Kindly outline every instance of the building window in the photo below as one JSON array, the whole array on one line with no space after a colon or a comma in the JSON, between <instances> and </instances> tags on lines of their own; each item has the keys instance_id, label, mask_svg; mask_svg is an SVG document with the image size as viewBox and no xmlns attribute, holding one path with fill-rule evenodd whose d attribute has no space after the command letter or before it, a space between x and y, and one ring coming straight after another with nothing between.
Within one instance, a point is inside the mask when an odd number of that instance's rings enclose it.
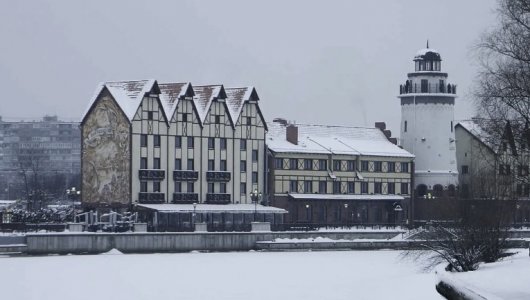
<instances>
[{"instance_id":1,"label":"building window","mask_svg":"<svg viewBox=\"0 0 530 300\"><path fill-rule=\"evenodd\" d=\"M257 184L258 182L258 172L254 172L256 171L252 172L252 182L253 184Z\"/></svg>"},{"instance_id":2,"label":"building window","mask_svg":"<svg viewBox=\"0 0 530 300\"><path fill-rule=\"evenodd\" d=\"M182 192L182 183L180 182L175 182L174 185L175 189L174 187L175 193L179 193Z\"/></svg>"},{"instance_id":3,"label":"building window","mask_svg":"<svg viewBox=\"0 0 530 300\"><path fill-rule=\"evenodd\" d=\"M297 188L298 186L298 182L295 180L290 180L289 188L289 192L293 193L297 193L298 192Z\"/></svg>"},{"instance_id":4,"label":"building window","mask_svg":"<svg viewBox=\"0 0 530 300\"><path fill-rule=\"evenodd\" d=\"M312 166L313 162L311 159L304 159L304 170L312 170Z\"/></svg>"},{"instance_id":5,"label":"building window","mask_svg":"<svg viewBox=\"0 0 530 300\"><path fill-rule=\"evenodd\" d=\"M175 139L175 148L180 149L182 145L182 140L181 136L176 136Z\"/></svg>"},{"instance_id":6,"label":"building window","mask_svg":"<svg viewBox=\"0 0 530 300\"><path fill-rule=\"evenodd\" d=\"M247 164L246 160L241 160L240 163L240 172L246 172L247 168Z\"/></svg>"},{"instance_id":7,"label":"building window","mask_svg":"<svg viewBox=\"0 0 530 300\"><path fill-rule=\"evenodd\" d=\"M240 142L240 150L246 150L247 148L247 140L245 139L241 139Z\"/></svg>"},{"instance_id":8,"label":"building window","mask_svg":"<svg viewBox=\"0 0 530 300\"><path fill-rule=\"evenodd\" d=\"M187 192L189 193L193 193L194 191L194 183L192 182L188 182L187 185Z\"/></svg>"},{"instance_id":9,"label":"building window","mask_svg":"<svg viewBox=\"0 0 530 300\"><path fill-rule=\"evenodd\" d=\"M367 194L368 192L368 182L361 182L361 193L363 194Z\"/></svg>"},{"instance_id":10,"label":"building window","mask_svg":"<svg viewBox=\"0 0 530 300\"><path fill-rule=\"evenodd\" d=\"M227 161L225 160L220 160L220 171L227 171Z\"/></svg>"},{"instance_id":11,"label":"building window","mask_svg":"<svg viewBox=\"0 0 530 300\"><path fill-rule=\"evenodd\" d=\"M333 184L333 193L336 194L340 194L341 192L341 182L339 181L334 181Z\"/></svg>"},{"instance_id":12,"label":"building window","mask_svg":"<svg viewBox=\"0 0 530 300\"><path fill-rule=\"evenodd\" d=\"M295 170L299 169L296 167L298 167L297 164L297 159L289 159L289 164L290 170Z\"/></svg>"},{"instance_id":13,"label":"building window","mask_svg":"<svg viewBox=\"0 0 530 300\"><path fill-rule=\"evenodd\" d=\"M319 170L323 171L327 170L327 160L321 159L319 161Z\"/></svg>"},{"instance_id":14,"label":"building window","mask_svg":"<svg viewBox=\"0 0 530 300\"><path fill-rule=\"evenodd\" d=\"M304 181L304 193L312 193L312 181Z\"/></svg>"},{"instance_id":15,"label":"building window","mask_svg":"<svg viewBox=\"0 0 530 300\"><path fill-rule=\"evenodd\" d=\"M208 162L208 171L214 171L215 169L215 160L213 159L209 159Z\"/></svg>"},{"instance_id":16,"label":"building window","mask_svg":"<svg viewBox=\"0 0 530 300\"><path fill-rule=\"evenodd\" d=\"M450 124L451 128L451 132L453 132L453 121L451 121Z\"/></svg>"},{"instance_id":17,"label":"building window","mask_svg":"<svg viewBox=\"0 0 530 300\"><path fill-rule=\"evenodd\" d=\"M153 136L154 140L154 147L160 147L161 141L160 135L155 135Z\"/></svg>"},{"instance_id":18,"label":"building window","mask_svg":"<svg viewBox=\"0 0 530 300\"><path fill-rule=\"evenodd\" d=\"M408 187L408 183L401 183L401 194L405 195L409 194Z\"/></svg>"},{"instance_id":19,"label":"building window","mask_svg":"<svg viewBox=\"0 0 530 300\"><path fill-rule=\"evenodd\" d=\"M144 192L143 193L147 192L147 181L141 181L140 184L140 192Z\"/></svg>"},{"instance_id":20,"label":"building window","mask_svg":"<svg viewBox=\"0 0 530 300\"><path fill-rule=\"evenodd\" d=\"M147 113L148 117L147 116L148 120L153 120L153 112L152 111L148 111Z\"/></svg>"},{"instance_id":21,"label":"building window","mask_svg":"<svg viewBox=\"0 0 530 300\"><path fill-rule=\"evenodd\" d=\"M374 185L374 193L379 194L383 193L382 192L382 183L380 182L375 182Z\"/></svg>"},{"instance_id":22,"label":"building window","mask_svg":"<svg viewBox=\"0 0 530 300\"><path fill-rule=\"evenodd\" d=\"M175 159L175 170L181 170L182 168L182 164L181 159Z\"/></svg>"},{"instance_id":23,"label":"building window","mask_svg":"<svg viewBox=\"0 0 530 300\"><path fill-rule=\"evenodd\" d=\"M220 146L222 150L226 150L227 148L227 139L225 138L221 138L220 141Z\"/></svg>"},{"instance_id":24,"label":"building window","mask_svg":"<svg viewBox=\"0 0 530 300\"><path fill-rule=\"evenodd\" d=\"M215 139L213 138L208 138L208 149L215 149Z\"/></svg>"},{"instance_id":25,"label":"building window","mask_svg":"<svg viewBox=\"0 0 530 300\"><path fill-rule=\"evenodd\" d=\"M283 169L283 159L281 158L275 158L274 161L274 168L277 169Z\"/></svg>"},{"instance_id":26,"label":"building window","mask_svg":"<svg viewBox=\"0 0 530 300\"><path fill-rule=\"evenodd\" d=\"M160 158L154 158L153 161L153 169L160 169Z\"/></svg>"},{"instance_id":27,"label":"building window","mask_svg":"<svg viewBox=\"0 0 530 300\"><path fill-rule=\"evenodd\" d=\"M387 183L387 193L390 194L395 194L395 183L391 182L393 183Z\"/></svg>"},{"instance_id":28,"label":"building window","mask_svg":"<svg viewBox=\"0 0 530 300\"><path fill-rule=\"evenodd\" d=\"M408 162L401 162L401 172L404 173L408 173L409 171L409 166Z\"/></svg>"},{"instance_id":29,"label":"building window","mask_svg":"<svg viewBox=\"0 0 530 300\"><path fill-rule=\"evenodd\" d=\"M187 170L194 170L194 160L192 159L188 159L187 162Z\"/></svg>"},{"instance_id":30,"label":"building window","mask_svg":"<svg viewBox=\"0 0 530 300\"><path fill-rule=\"evenodd\" d=\"M333 170L336 171L340 171L341 169L341 160L333 160Z\"/></svg>"},{"instance_id":31,"label":"building window","mask_svg":"<svg viewBox=\"0 0 530 300\"><path fill-rule=\"evenodd\" d=\"M252 150L252 160L253 162L257 162L258 160L258 150Z\"/></svg>"},{"instance_id":32,"label":"building window","mask_svg":"<svg viewBox=\"0 0 530 300\"><path fill-rule=\"evenodd\" d=\"M220 124L221 123L220 119L220 115L215 115L215 124Z\"/></svg>"},{"instance_id":33,"label":"building window","mask_svg":"<svg viewBox=\"0 0 530 300\"><path fill-rule=\"evenodd\" d=\"M407 132L407 121L404 121L404 132Z\"/></svg>"},{"instance_id":34,"label":"building window","mask_svg":"<svg viewBox=\"0 0 530 300\"><path fill-rule=\"evenodd\" d=\"M214 184L215 183L211 182L207 184L207 192L210 193L214 193Z\"/></svg>"},{"instance_id":35,"label":"building window","mask_svg":"<svg viewBox=\"0 0 530 300\"><path fill-rule=\"evenodd\" d=\"M252 125L252 121L251 117L246 117L246 124L248 125Z\"/></svg>"},{"instance_id":36,"label":"building window","mask_svg":"<svg viewBox=\"0 0 530 300\"><path fill-rule=\"evenodd\" d=\"M355 183L353 182L349 182L347 183L348 189L348 193L353 194L355 193Z\"/></svg>"},{"instance_id":37,"label":"building window","mask_svg":"<svg viewBox=\"0 0 530 300\"><path fill-rule=\"evenodd\" d=\"M247 191L246 183L245 182L241 182L243 183L240 183L240 191L241 195L245 195Z\"/></svg>"},{"instance_id":38,"label":"building window","mask_svg":"<svg viewBox=\"0 0 530 300\"><path fill-rule=\"evenodd\" d=\"M227 191L227 187L226 183L222 182L221 184L220 182L220 193L226 193Z\"/></svg>"},{"instance_id":39,"label":"building window","mask_svg":"<svg viewBox=\"0 0 530 300\"><path fill-rule=\"evenodd\" d=\"M156 192L160 192L160 182L158 181L154 181L153 184L153 192L158 193Z\"/></svg>"},{"instance_id":40,"label":"building window","mask_svg":"<svg viewBox=\"0 0 530 300\"><path fill-rule=\"evenodd\" d=\"M395 162L387 162L387 172L395 172Z\"/></svg>"},{"instance_id":41,"label":"building window","mask_svg":"<svg viewBox=\"0 0 530 300\"><path fill-rule=\"evenodd\" d=\"M324 194L328 193L327 192L327 182L325 181L319 181L319 193Z\"/></svg>"},{"instance_id":42,"label":"building window","mask_svg":"<svg viewBox=\"0 0 530 300\"><path fill-rule=\"evenodd\" d=\"M461 173L463 174L467 174L469 173L469 169L467 165L462 165L461 168Z\"/></svg>"},{"instance_id":43,"label":"building window","mask_svg":"<svg viewBox=\"0 0 530 300\"><path fill-rule=\"evenodd\" d=\"M187 148L189 149L193 149L194 147L194 138L192 137L187 137Z\"/></svg>"},{"instance_id":44,"label":"building window","mask_svg":"<svg viewBox=\"0 0 530 300\"><path fill-rule=\"evenodd\" d=\"M369 167L369 162L367 161L361 161L361 171L368 171Z\"/></svg>"},{"instance_id":45,"label":"building window","mask_svg":"<svg viewBox=\"0 0 530 300\"><path fill-rule=\"evenodd\" d=\"M382 162L380 161L375 161L374 164L374 171L377 172L382 172Z\"/></svg>"},{"instance_id":46,"label":"building window","mask_svg":"<svg viewBox=\"0 0 530 300\"><path fill-rule=\"evenodd\" d=\"M347 163L347 170L350 171L355 171L356 167L356 161L354 160L349 160Z\"/></svg>"},{"instance_id":47,"label":"building window","mask_svg":"<svg viewBox=\"0 0 530 300\"><path fill-rule=\"evenodd\" d=\"M147 135L145 134L141 134L140 137L140 141L141 147L147 147L148 142L147 141Z\"/></svg>"},{"instance_id":48,"label":"building window","mask_svg":"<svg viewBox=\"0 0 530 300\"><path fill-rule=\"evenodd\" d=\"M428 90L428 80L424 79L422 79L421 82L421 93L426 93L430 92Z\"/></svg>"},{"instance_id":49,"label":"building window","mask_svg":"<svg viewBox=\"0 0 530 300\"><path fill-rule=\"evenodd\" d=\"M188 114L187 113L183 113L182 116L182 122L187 122L188 120Z\"/></svg>"},{"instance_id":50,"label":"building window","mask_svg":"<svg viewBox=\"0 0 530 300\"><path fill-rule=\"evenodd\" d=\"M147 166L147 158L145 157L141 157L140 160L140 169L145 169L149 168Z\"/></svg>"}]
</instances>

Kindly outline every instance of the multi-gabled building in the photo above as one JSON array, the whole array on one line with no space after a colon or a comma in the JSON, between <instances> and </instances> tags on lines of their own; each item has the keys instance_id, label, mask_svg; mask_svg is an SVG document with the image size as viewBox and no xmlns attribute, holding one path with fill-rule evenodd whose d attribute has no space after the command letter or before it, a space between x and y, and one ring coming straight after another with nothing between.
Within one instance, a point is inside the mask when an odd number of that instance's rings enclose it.
<instances>
[{"instance_id":1,"label":"multi-gabled building","mask_svg":"<svg viewBox=\"0 0 530 300\"><path fill-rule=\"evenodd\" d=\"M269 193L272 205L289 210L288 221L295 222L329 224L395 224L409 218L409 203L412 185L413 155L397 146L383 123L377 124L379 128L294 124L288 124L285 120L277 119L270 124L267 136L267 145L269 152Z\"/></svg>"},{"instance_id":2,"label":"multi-gabled building","mask_svg":"<svg viewBox=\"0 0 530 300\"><path fill-rule=\"evenodd\" d=\"M259 97L254 87L226 88L222 85L193 86L189 83L159 83L155 80L134 81L106 82L98 87L82 120L82 203L85 208L99 208L104 207L125 209L135 205L151 208L155 205L169 204L251 204L250 194L253 190L264 193L265 137L267 127L258 105ZM252 213L256 207L250 205Z\"/></svg>"}]
</instances>

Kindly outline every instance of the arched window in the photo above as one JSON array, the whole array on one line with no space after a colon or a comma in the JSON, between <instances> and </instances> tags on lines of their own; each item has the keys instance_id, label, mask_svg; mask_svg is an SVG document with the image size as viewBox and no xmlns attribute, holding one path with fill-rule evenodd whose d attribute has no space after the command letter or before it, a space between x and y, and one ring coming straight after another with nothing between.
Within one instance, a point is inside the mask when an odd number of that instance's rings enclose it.
<instances>
[{"instance_id":1,"label":"arched window","mask_svg":"<svg viewBox=\"0 0 530 300\"><path fill-rule=\"evenodd\" d=\"M417 186L416 190L417 196L422 197L426 195L427 193L427 186L423 184L421 184Z\"/></svg>"},{"instance_id":2,"label":"arched window","mask_svg":"<svg viewBox=\"0 0 530 300\"><path fill-rule=\"evenodd\" d=\"M437 185L434 185L433 189L433 193L435 197L439 197L443 196L443 186L439 184L435 184Z\"/></svg>"}]
</instances>

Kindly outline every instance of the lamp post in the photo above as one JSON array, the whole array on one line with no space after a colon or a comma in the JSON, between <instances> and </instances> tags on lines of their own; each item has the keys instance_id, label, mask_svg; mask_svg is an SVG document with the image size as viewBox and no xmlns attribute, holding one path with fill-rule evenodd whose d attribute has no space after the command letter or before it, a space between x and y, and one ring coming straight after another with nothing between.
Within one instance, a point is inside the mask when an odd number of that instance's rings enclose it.
<instances>
[{"instance_id":1,"label":"lamp post","mask_svg":"<svg viewBox=\"0 0 530 300\"><path fill-rule=\"evenodd\" d=\"M348 207L348 203L344 203L344 206L346 214L346 223L348 223L347 217L348 217L347 209Z\"/></svg>"},{"instance_id":2,"label":"lamp post","mask_svg":"<svg viewBox=\"0 0 530 300\"><path fill-rule=\"evenodd\" d=\"M309 224L312 220L312 216L310 214L310 204L307 204L305 205L306 209L306 216Z\"/></svg>"},{"instance_id":3,"label":"lamp post","mask_svg":"<svg viewBox=\"0 0 530 300\"><path fill-rule=\"evenodd\" d=\"M193 210L192 221L193 225L195 225L196 217L196 209L197 203L193 203Z\"/></svg>"},{"instance_id":4,"label":"lamp post","mask_svg":"<svg viewBox=\"0 0 530 300\"><path fill-rule=\"evenodd\" d=\"M72 199L72 222L75 223L75 198L81 194L81 191L77 190L76 189L75 187L71 187L71 188L66 190L66 195L67 193L68 197Z\"/></svg>"},{"instance_id":5,"label":"lamp post","mask_svg":"<svg viewBox=\"0 0 530 300\"><path fill-rule=\"evenodd\" d=\"M251 200L255 205L254 216L254 222L256 222L257 216L257 205L259 201L260 201L262 196L261 192L257 192L259 191L257 189L253 189L255 190L250 194Z\"/></svg>"}]
</instances>

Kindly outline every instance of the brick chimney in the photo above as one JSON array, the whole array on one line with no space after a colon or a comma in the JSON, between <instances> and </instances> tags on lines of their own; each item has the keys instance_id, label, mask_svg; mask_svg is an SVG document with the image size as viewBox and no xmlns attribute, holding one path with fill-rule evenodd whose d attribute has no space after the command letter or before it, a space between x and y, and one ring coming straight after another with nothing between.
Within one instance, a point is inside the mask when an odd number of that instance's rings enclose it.
<instances>
[{"instance_id":1,"label":"brick chimney","mask_svg":"<svg viewBox=\"0 0 530 300\"><path fill-rule=\"evenodd\" d=\"M298 145L298 128L297 126L293 124L289 124L286 128L286 140L291 143L297 145Z\"/></svg>"}]
</instances>

